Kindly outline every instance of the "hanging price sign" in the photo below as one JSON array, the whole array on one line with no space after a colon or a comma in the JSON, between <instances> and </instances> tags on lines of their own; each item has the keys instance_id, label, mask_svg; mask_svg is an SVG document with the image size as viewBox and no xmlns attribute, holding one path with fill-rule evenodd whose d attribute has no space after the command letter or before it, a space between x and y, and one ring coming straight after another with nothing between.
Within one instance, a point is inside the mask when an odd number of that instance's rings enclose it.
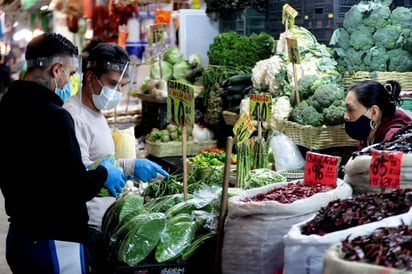
<instances>
[{"instance_id":1,"label":"hanging price sign","mask_svg":"<svg viewBox=\"0 0 412 274\"><path fill-rule=\"evenodd\" d=\"M194 86L185 84L178 82L169 80L167 83L168 92L167 103L167 119L181 126L194 126Z\"/></svg>"},{"instance_id":2,"label":"hanging price sign","mask_svg":"<svg viewBox=\"0 0 412 274\"><path fill-rule=\"evenodd\" d=\"M163 42L165 38L165 32L167 31L167 27L166 23L162 23L160 24L156 24L149 26L149 37L148 42L150 46L156 43Z\"/></svg>"},{"instance_id":3,"label":"hanging price sign","mask_svg":"<svg viewBox=\"0 0 412 274\"><path fill-rule=\"evenodd\" d=\"M400 181L401 161L403 153L402 151L392 152L394 151L378 151L374 150L372 153L372 158L369 170L369 185L373 186L398 189L400 186Z\"/></svg>"},{"instance_id":4,"label":"hanging price sign","mask_svg":"<svg viewBox=\"0 0 412 274\"><path fill-rule=\"evenodd\" d=\"M288 29L292 29L294 25L294 21L298 13L295 9L288 4L284 4L282 10L282 23L284 26L287 22L288 28Z\"/></svg>"},{"instance_id":5,"label":"hanging price sign","mask_svg":"<svg viewBox=\"0 0 412 274\"><path fill-rule=\"evenodd\" d=\"M272 97L268 95L262 94L251 94L250 97L250 119L253 120L257 120L259 119L261 121L270 122L271 118L272 104Z\"/></svg>"},{"instance_id":6,"label":"hanging price sign","mask_svg":"<svg viewBox=\"0 0 412 274\"><path fill-rule=\"evenodd\" d=\"M300 55L298 47L298 43L296 39L288 38L286 38L287 42L288 50L288 57L290 62L294 64L300 64L301 62Z\"/></svg>"},{"instance_id":7,"label":"hanging price sign","mask_svg":"<svg viewBox=\"0 0 412 274\"><path fill-rule=\"evenodd\" d=\"M322 185L334 187L336 186L337 174L338 168L342 157L336 156L327 155L311 152L307 152L306 157L305 169L304 176L304 180L305 184L314 186L318 185Z\"/></svg>"},{"instance_id":8,"label":"hanging price sign","mask_svg":"<svg viewBox=\"0 0 412 274\"><path fill-rule=\"evenodd\" d=\"M236 140L240 143L242 143L248 140L254 131L255 129L247 113L248 112L243 112L240 116L233 128L233 132L236 137Z\"/></svg>"}]
</instances>

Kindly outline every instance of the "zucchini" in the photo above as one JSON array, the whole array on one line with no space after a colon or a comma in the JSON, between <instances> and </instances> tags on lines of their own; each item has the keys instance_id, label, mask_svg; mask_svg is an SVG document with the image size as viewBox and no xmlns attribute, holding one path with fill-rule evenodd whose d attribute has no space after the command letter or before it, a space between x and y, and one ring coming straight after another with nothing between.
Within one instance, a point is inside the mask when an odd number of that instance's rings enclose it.
<instances>
[{"instance_id":1,"label":"zucchini","mask_svg":"<svg viewBox=\"0 0 412 274\"><path fill-rule=\"evenodd\" d=\"M186 261L190 259L197 249L208 240L216 236L216 232L215 231L211 231L204 234L197 236L190 245L190 246L186 248L182 254L182 260Z\"/></svg>"},{"instance_id":2,"label":"zucchini","mask_svg":"<svg viewBox=\"0 0 412 274\"><path fill-rule=\"evenodd\" d=\"M250 84L240 84L238 85L232 85L228 86L225 90L226 90L228 95L234 95L241 94L244 89L250 86Z\"/></svg>"},{"instance_id":3,"label":"zucchini","mask_svg":"<svg viewBox=\"0 0 412 274\"><path fill-rule=\"evenodd\" d=\"M228 78L222 82L222 86L225 87L232 85L247 84L251 84L252 82L251 78L251 74L243 74L239 75L235 75Z\"/></svg>"}]
</instances>

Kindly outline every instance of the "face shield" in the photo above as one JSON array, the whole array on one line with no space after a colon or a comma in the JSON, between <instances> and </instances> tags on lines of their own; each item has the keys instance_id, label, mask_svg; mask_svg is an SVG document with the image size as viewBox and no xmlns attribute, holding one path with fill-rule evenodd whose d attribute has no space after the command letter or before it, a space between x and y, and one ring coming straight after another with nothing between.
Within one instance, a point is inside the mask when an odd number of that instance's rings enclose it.
<instances>
[{"instance_id":1,"label":"face shield","mask_svg":"<svg viewBox=\"0 0 412 274\"><path fill-rule=\"evenodd\" d=\"M72 87L72 95L76 94L81 88L82 78L82 59L80 56L62 57L57 56L53 57L41 57L34 59L26 60L27 69L33 68L35 67L42 68L61 62L63 65L64 70L71 83Z\"/></svg>"}]
</instances>

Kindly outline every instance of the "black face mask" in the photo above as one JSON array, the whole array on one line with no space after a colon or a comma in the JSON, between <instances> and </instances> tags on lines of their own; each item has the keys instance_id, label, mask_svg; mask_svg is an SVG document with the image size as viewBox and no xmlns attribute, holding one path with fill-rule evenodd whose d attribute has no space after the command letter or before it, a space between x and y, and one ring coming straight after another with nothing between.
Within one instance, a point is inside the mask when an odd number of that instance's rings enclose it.
<instances>
[{"instance_id":1,"label":"black face mask","mask_svg":"<svg viewBox=\"0 0 412 274\"><path fill-rule=\"evenodd\" d=\"M366 140L371 130L370 123L371 120L365 115L361 115L356 121L345 121L345 130L348 135L352 138L356 140L360 140L361 141Z\"/></svg>"}]
</instances>

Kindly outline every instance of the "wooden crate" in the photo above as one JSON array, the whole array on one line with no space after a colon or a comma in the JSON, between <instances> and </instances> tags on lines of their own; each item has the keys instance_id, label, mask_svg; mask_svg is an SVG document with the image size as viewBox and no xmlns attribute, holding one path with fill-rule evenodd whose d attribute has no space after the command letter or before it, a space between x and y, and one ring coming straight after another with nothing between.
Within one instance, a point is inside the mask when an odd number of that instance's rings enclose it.
<instances>
[{"instance_id":1,"label":"wooden crate","mask_svg":"<svg viewBox=\"0 0 412 274\"><path fill-rule=\"evenodd\" d=\"M152 142L146 138L145 146L146 144L146 151L150 154L157 157L183 156L182 147L182 142L168 142L164 143L160 142ZM187 150L186 154L189 156L198 154L200 150L218 146L217 145L217 140L209 140L205 141L197 142L191 141L187 141Z\"/></svg>"}]
</instances>

